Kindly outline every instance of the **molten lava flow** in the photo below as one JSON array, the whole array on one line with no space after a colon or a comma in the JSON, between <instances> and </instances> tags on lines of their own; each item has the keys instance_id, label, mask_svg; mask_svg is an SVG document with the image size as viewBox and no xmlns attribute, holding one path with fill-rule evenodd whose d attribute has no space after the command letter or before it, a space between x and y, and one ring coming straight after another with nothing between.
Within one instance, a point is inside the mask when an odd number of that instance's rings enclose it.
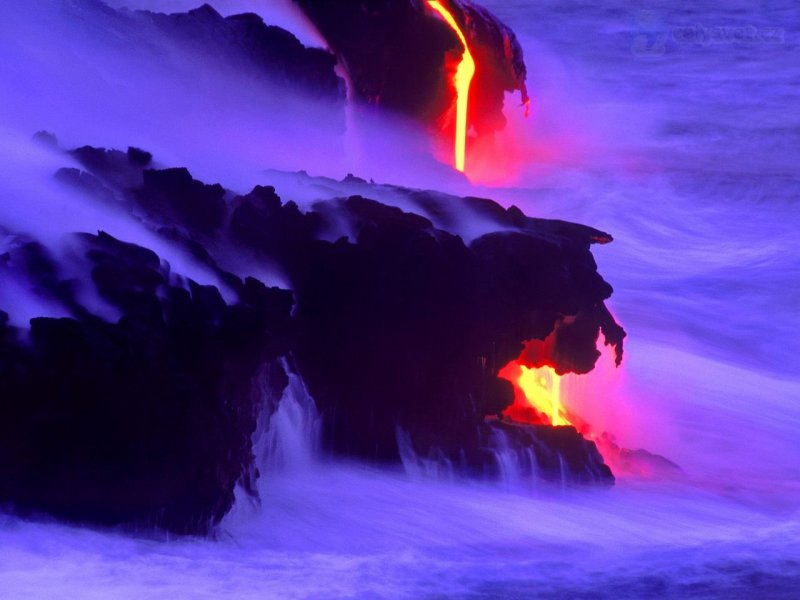
<instances>
[{"instance_id":1,"label":"molten lava flow","mask_svg":"<svg viewBox=\"0 0 800 600\"><path fill-rule=\"evenodd\" d=\"M546 366L538 368L530 368L514 360L503 368L498 375L512 383L515 389L515 397L514 404L504 411L504 415L516 421L527 422L557 426L572 424L561 401L560 377L553 368Z\"/></svg>"},{"instance_id":2,"label":"molten lava flow","mask_svg":"<svg viewBox=\"0 0 800 600\"><path fill-rule=\"evenodd\" d=\"M514 403L503 412L503 417L515 422L536 425L572 426L586 439L595 443L598 451L616 476L656 477L674 474L677 466L665 459L642 450L631 451L618 446L613 435L602 433L573 410L574 406L569 395L563 396L562 383L566 383L567 390L574 387L574 380L569 376L564 380L547 364L540 367L526 367L521 358L508 363L497 375L511 382L514 388ZM533 345L533 349L546 349L546 344L538 342Z\"/></svg>"},{"instance_id":3,"label":"molten lava flow","mask_svg":"<svg viewBox=\"0 0 800 600\"><path fill-rule=\"evenodd\" d=\"M557 348L556 331L543 340L534 339L526 342L520 356L506 365L498 372L498 377L512 382L514 394L513 403L502 412L501 419L534 426L571 426L586 440L594 443L603 460L616 477L626 477L672 479L681 477L680 467L666 458L643 449L630 449L621 445L610 431L636 437L638 428L631 419L631 413L625 407L624 391L618 385L619 381L615 376L619 358L616 350L609 346L599 348L604 360L597 363L591 373L580 374L568 371L564 376L559 375L551 365L556 364ZM567 364L562 356L561 368Z\"/></svg>"},{"instance_id":4,"label":"molten lava flow","mask_svg":"<svg viewBox=\"0 0 800 600\"><path fill-rule=\"evenodd\" d=\"M470 51L465 37L451 13L438 0L428 0L429 6L438 13L454 31L464 46L464 51L453 80L456 91L457 99L456 130L455 137L455 168L463 173L465 166L468 99L471 82L475 72L475 63Z\"/></svg>"}]
</instances>

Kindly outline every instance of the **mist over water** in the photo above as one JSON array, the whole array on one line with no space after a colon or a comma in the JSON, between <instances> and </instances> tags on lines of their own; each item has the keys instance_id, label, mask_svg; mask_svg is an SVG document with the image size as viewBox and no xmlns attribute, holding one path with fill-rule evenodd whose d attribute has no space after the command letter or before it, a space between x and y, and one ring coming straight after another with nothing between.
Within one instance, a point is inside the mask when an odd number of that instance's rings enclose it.
<instances>
[{"instance_id":1,"label":"mist over water","mask_svg":"<svg viewBox=\"0 0 800 600\"><path fill-rule=\"evenodd\" d=\"M491 9L514 25L524 39L535 39L535 46L526 48L532 88L545 91L538 108L567 132L571 129L570 116L549 106L564 94L580 108L580 124L590 123L573 152L536 167L520 177L521 188L497 194L532 214L585 222L614 234L615 243L594 250L601 272L615 289L610 306L630 334L625 368L640 413L647 415L652 401L673 429L668 448L659 448L691 471L694 466L711 476L767 477L769 489L797 488L797 446L800 357L800 255L791 249L800 221L800 153L800 118L794 108L800 98L796 5L772 3L769 10L754 10L744 3L649 4L631 12L619 3L524 6L520 3L488 2Z\"/></svg>"},{"instance_id":2,"label":"mist over water","mask_svg":"<svg viewBox=\"0 0 800 600\"><path fill-rule=\"evenodd\" d=\"M200 80L202 94L182 74L199 66L179 48L165 69L158 37L147 41L158 49L152 61L121 47L108 54L108 30L98 24L86 38L79 20L38 1L36 10L13 10L0 41L3 56L16 52L20 62L0 64L3 115L0 154L15 170L0 177L3 193L29 201L57 198L46 176L63 163L41 150L21 152L34 130L51 129L69 145L143 146L165 166L186 165L196 176L243 192L254 183L271 183L265 169L297 170L339 177L349 171L375 180L489 197L520 207L529 215L583 222L613 234L614 243L593 249L601 273L616 289L609 306L629 334L623 366L616 370L606 355L593 373L564 383L580 410L625 446L659 453L682 466L682 476L668 479L620 478L611 490L583 490L512 479L494 485L330 461L315 454L317 420L300 380L293 379L277 410L259 430L260 506L242 497L213 540L162 540L6 518L0 521L0 587L11 597L143 598L150 597L322 598L733 597L795 598L800 581L800 259L795 246L800 223L800 9L790 0L755 9L747 2L649 3L482 1L516 31L525 50L534 112L527 122L511 100L507 103L508 131L500 136L513 160L506 181L472 186L436 165L404 125L358 119L359 139L349 141L339 125L319 132L327 110L304 97L276 103L274 86L210 68ZM119 236L154 247L144 230L90 206L62 226L64 231L118 227ZM16 219L36 234L58 236L59 227L33 218L22 203L0 206L4 224ZM276 185L284 197L312 198L288 176ZM53 20L48 39L30 38L40 18ZM372 143L394 154L369 152ZM165 10L186 9L164 1Z\"/></svg>"}]
</instances>

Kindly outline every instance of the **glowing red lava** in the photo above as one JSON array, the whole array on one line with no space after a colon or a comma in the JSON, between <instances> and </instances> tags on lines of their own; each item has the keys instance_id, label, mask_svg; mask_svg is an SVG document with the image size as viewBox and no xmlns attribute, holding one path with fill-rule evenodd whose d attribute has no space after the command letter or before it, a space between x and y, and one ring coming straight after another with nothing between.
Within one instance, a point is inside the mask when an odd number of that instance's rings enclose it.
<instances>
[{"instance_id":1,"label":"glowing red lava","mask_svg":"<svg viewBox=\"0 0 800 600\"><path fill-rule=\"evenodd\" d=\"M613 437L600 428L594 426L575 412L575 407L580 405L577 398L568 397L570 393L575 393L574 385L564 385L564 377L558 374L554 368L548 364L552 351L553 337L542 341L527 342L523 356L509 363L499 371L498 376L511 382L514 388L514 403L503 412L504 417L516 422L538 425L565 426L572 426L586 439L594 442L605 461L615 473L631 474L631 470L628 464L623 465L619 459L621 450L615 443ZM586 377L572 374L566 376L571 384L576 377Z\"/></svg>"},{"instance_id":2,"label":"glowing red lava","mask_svg":"<svg viewBox=\"0 0 800 600\"><path fill-rule=\"evenodd\" d=\"M547 366L530 368L517 361L512 361L499 372L498 376L511 382L515 389L515 401L503 414L515 421L540 424L546 424L556 426L573 424L567 418L565 409L561 401L561 378L552 367Z\"/></svg>"},{"instance_id":3,"label":"glowing red lava","mask_svg":"<svg viewBox=\"0 0 800 600\"><path fill-rule=\"evenodd\" d=\"M456 34L464 46L464 51L453 79L453 83L456 90L456 127L454 147L454 165L457 170L463 172L465 168L467 125L468 103L470 86L475 72L475 62L469 49L466 38L450 11L437 0L428 0L429 6L440 15Z\"/></svg>"}]
</instances>

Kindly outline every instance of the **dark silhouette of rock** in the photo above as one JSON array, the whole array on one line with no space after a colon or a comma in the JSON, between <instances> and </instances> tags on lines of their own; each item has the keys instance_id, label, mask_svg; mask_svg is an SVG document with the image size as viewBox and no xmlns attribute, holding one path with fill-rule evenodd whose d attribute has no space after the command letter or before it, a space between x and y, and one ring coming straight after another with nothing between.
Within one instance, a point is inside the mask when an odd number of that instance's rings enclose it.
<instances>
[{"instance_id":1,"label":"dark silhouette of rock","mask_svg":"<svg viewBox=\"0 0 800 600\"><path fill-rule=\"evenodd\" d=\"M601 333L621 358L623 332L603 304L613 291L597 272L590 245L611 242L610 235L587 226L526 217L517 207L504 208L489 199L462 198L392 187L393 194L404 194L421 209L418 215L358 195L319 203L304 213L292 202L283 203L273 188L260 186L230 202L229 228L217 233L218 241L255 253L286 273L297 303L294 318L298 334L292 349L296 364L325 418L324 443L331 452L383 461L396 461L399 457L395 434L398 427L408 432L415 449L425 455L435 448L454 454L468 446L480 446L483 418L500 413L514 401L510 384L496 379L499 369L533 347L550 339L549 354L537 364L552 364L560 373L591 371L599 355L596 346ZM432 225L459 204L498 229L467 244L460 237ZM137 202L156 206L164 190L145 186L133 194ZM190 227L182 242L197 255L191 235L203 237L208 230ZM199 186L184 169L158 172L179 174L185 188ZM350 234L329 242L319 238L341 228ZM380 188L350 177L340 184L345 187L355 183L367 190ZM336 187L336 182L325 180L326 187Z\"/></svg>"},{"instance_id":2,"label":"dark silhouette of rock","mask_svg":"<svg viewBox=\"0 0 800 600\"><path fill-rule=\"evenodd\" d=\"M85 169L97 177L103 184L112 188L127 188L136 186L141 180L143 170L150 162L142 151L136 151L132 154L114 150L84 146L73 150L70 153Z\"/></svg>"},{"instance_id":3,"label":"dark silhouette of rock","mask_svg":"<svg viewBox=\"0 0 800 600\"><path fill-rule=\"evenodd\" d=\"M232 204L232 214L230 228L231 236L247 247L270 256L282 264L292 263L301 255L302 251L320 232L322 221L317 214L303 214L294 202L288 202L284 205L273 187L256 186L250 193L235 199Z\"/></svg>"},{"instance_id":4,"label":"dark silhouette of rock","mask_svg":"<svg viewBox=\"0 0 800 600\"><path fill-rule=\"evenodd\" d=\"M532 475L553 482L569 484L583 484L590 483L611 484L615 481L611 470L605 463L594 442L586 440L571 426L526 425L506 420L489 420L486 425L494 435L493 444L496 451L509 453L515 462L521 476Z\"/></svg>"},{"instance_id":5,"label":"dark silhouette of rock","mask_svg":"<svg viewBox=\"0 0 800 600\"><path fill-rule=\"evenodd\" d=\"M451 28L439 18L424 0L294 0L316 26L344 65L349 75L355 97L362 102L415 117L435 126L452 103L455 93L446 64L460 58L464 46ZM451 0L445 3L464 33L477 65L470 96L469 124L479 135L492 133L506 125L502 110L505 92L521 91L523 102L527 101L526 71L521 48L513 32L488 11L470 2Z\"/></svg>"},{"instance_id":6,"label":"dark silhouette of rock","mask_svg":"<svg viewBox=\"0 0 800 600\"><path fill-rule=\"evenodd\" d=\"M317 99L337 103L343 102L345 97L344 83L335 72L336 58L326 50L305 47L293 34L279 27L267 25L260 16L250 13L223 17L211 6L205 4L198 8L184 13L164 14L138 10L137 15L149 21L160 31L181 44L188 45L215 60L224 57L227 67L264 76L291 89L309 92Z\"/></svg>"},{"instance_id":7,"label":"dark silhouette of rock","mask_svg":"<svg viewBox=\"0 0 800 600\"><path fill-rule=\"evenodd\" d=\"M559 359L564 371L590 371L600 353L595 349L602 322L609 328L603 303L612 289L598 274L588 247L597 239L608 241L611 237L588 227L528 219L487 200L480 201L502 228L518 222L519 231L487 234L468 245L459 237L435 228L429 219L358 196L317 204L311 213L301 216L293 204L281 205L273 191L261 189L235 200L232 234L239 242L276 260L286 269L297 300L298 339L293 353L300 371L325 417L325 443L332 452L385 461L396 461L399 457L394 431L399 427L408 433L416 450L427 455L434 447L456 454L466 446L478 444L483 417L499 413L514 400L509 384L497 381L497 371L520 354L524 340L547 338L557 328L566 342L559 346ZM315 239L314 230L326 230L344 220L355 237L328 242ZM260 220L255 217L257 207L267 205ZM622 339L606 339L615 346ZM428 208L437 201L431 195Z\"/></svg>"},{"instance_id":8,"label":"dark silhouette of rock","mask_svg":"<svg viewBox=\"0 0 800 600\"><path fill-rule=\"evenodd\" d=\"M236 482L251 490L255 472L251 444L259 402L254 393L254 378L270 371L271 395L279 395L287 377L275 360L287 357L306 384L323 417L323 447L330 454L394 463L402 458L397 436L417 456L445 461L467 475L497 476L499 451L535 458L526 468L546 479L579 483L614 481L596 449L572 428L525 426L493 418L514 402L512 386L496 374L513 359L552 364L561 372L586 372L594 366L600 335L620 353L624 333L603 304L613 290L598 274L590 246L611 241L610 235L586 226L526 217L516 206L506 209L492 201L368 184L356 178L322 182L330 197L302 210L294 202L283 202L272 187L260 186L227 202L224 188L195 180L186 169L145 169L153 161L144 150L126 153L85 147L73 152L87 171L62 170L58 177L90 195L97 186L109 192L93 196L125 208L169 243L180 246L221 283L205 286L180 277L153 251L103 233L74 235L80 256L67 277L57 254L35 240L21 238L0 257L0 268L72 317L34 319L27 337L0 313L0 500L20 512L44 512L69 520L107 524L150 523L175 532L204 533L230 508ZM244 272L225 272L218 263L243 253L280 270L293 291L270 289ZM485 233L468 242L448 229L457 229L460 214L479 215ZM370 199L388 192L413 212ZM82 300L89 290L120 317ZM220 285L236 296L236 302L225 301ZM356 187L363 195L343 193Z\"/></svg>"},{"instance_id":9,"label":"dark silhouette of rock","mask_svg":"<svg viewBox=\"0 0 800 600\"><path fill-rule=\"evenodd\" d=\"M260 401L255 393L254 379L289 347L291 294L248 280L242 283L239 303L227 305L216 288L189 282L187 288L169 282L173 276L152 251L102 234L80 236L92 278L100 295L123 315L117 323L108 323L84 310L83 318L33 318L27 342L8 323L4 312L0 319L0 502L21 513L44 512L67 520L112 525L123 523L151 524L176 533L206 533L232 506L234 484L247 481L252 465L251 438ZM56 288L57 269L38 248L28 245L29 268L45 287ZM273 376L270 380L279 392L286 380Z\"/></svg>"},{"instance_id":10,"label":"dark silhouette of rock","mask_svg":"<svg viewBox=\"0 0 800 600\"><path fill-rule=\"evenodd\" d=\"M207 185L193 178L185 167L160 170L148 169L143 172L143 184L137 194L139 204L152 214L157 216L169 223L180 224L192 230L207 234L221 227L226 217L225 189L219 184Z\"/></svg>"},{"instance_id":11,"label":"dark silhouette of rock","mask_svg":"<svg viewBox=\"0 0 800 600\"><path fill-rule=\"evenodd\" d=\"M144 150L134 147L129 147L127 151L128 162L136 166L145 167L149 166L152 161L152 154Z\"/></svg>"}]
</instances>

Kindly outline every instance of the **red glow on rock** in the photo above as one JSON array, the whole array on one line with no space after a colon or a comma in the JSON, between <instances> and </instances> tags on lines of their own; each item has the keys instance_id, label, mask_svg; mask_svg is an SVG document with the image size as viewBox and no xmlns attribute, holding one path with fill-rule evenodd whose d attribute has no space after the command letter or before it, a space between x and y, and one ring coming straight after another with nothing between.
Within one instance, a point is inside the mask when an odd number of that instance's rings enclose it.
<instances>
[{"instance_id":1,"label":"red glow on rock","mask_svg":"<svg viewBox=\"0 0 800 600\"><path fill-rule=\"evenodd\" d=\"M572 373L559 375L551 365L554 346L553 335L543 341L535 340L527 342L519 358L508 363L497 375L511 382L514 388L514 403L503 412L504 418L517 422L537 425L572 426L586 439L594 442L607 465L617 477L649 478L671 476L679 471L676 465L661 457L642 450L632 450L622 447L610 431L630 433L632 421L625 402L619 400L621 371L614 365L613 351L601 347L601 356L594 370L587 374L579 375Z\"/></svg>"}]
</instances>

